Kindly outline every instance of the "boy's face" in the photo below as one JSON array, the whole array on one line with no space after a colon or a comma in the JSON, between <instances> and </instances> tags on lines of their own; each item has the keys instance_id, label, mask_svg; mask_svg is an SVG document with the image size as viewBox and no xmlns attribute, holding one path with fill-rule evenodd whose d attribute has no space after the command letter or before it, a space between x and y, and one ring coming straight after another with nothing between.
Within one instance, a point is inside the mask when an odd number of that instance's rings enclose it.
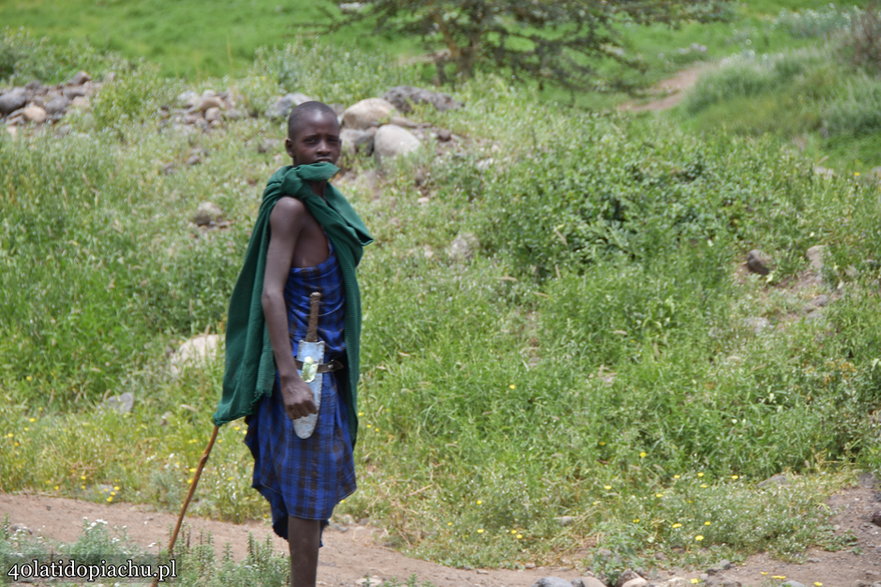
<instances>
[{"instance_id":1,"label":"boy's face","mask_svg":"<svg viewBox=\"0 0 881 587\"><path fill-rule=\"evenodd\" d=\"M340 130L337 118L329 113L320 111L305 113L294 133L285 140L286 151L292 158L294 165L308 164L320 162L328 162L336 164L340 156L341 150Z\"/></svg>"}]
</instances>

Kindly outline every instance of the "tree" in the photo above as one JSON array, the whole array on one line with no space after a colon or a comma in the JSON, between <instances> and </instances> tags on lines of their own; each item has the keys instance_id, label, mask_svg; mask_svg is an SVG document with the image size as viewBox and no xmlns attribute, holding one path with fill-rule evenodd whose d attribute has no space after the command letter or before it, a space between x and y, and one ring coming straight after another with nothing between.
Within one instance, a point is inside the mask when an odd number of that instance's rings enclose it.
<instances>
[{"instance_id":1,"label":"tree","mask_svg":"<svg viewBox=\"0 0 881 587\"><path fill-rule=\"evenodd\" d=\"M597 88L599 79L595 67L600 60L609 59L635 67L639 63L626 55L620 30L626 24L666 23L673 26L689 20L707 21L722 18L726 0L371 0L365 8L333 21L331 27L335 29L366 20L374 20L376 32L388 34L418 35L433 53L440 83L447 81L449 65L460 78L470 78L479 67L493 67L506 70L519 79L551 80L569 89Z\"/></svg>"}]
</instances>

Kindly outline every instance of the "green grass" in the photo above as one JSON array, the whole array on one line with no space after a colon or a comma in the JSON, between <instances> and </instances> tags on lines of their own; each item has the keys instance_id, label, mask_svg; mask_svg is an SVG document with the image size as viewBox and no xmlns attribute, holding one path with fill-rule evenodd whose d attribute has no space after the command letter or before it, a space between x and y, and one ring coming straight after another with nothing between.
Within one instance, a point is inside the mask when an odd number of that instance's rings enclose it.
<instances>
[{"instance_id":1,"label":"green grass","mask_svg":"<svg viewBox=\"0 0 881 587\"><path fill-rule=\"evenodd\" d=\"M589 113L545 103L530 88L514 88L503 76L482 75L454 91L467 107L444 114L420 108L412 116L463 136L448 152L427 151L377 176L377 189L340 182L376 237L360 269L364 301L362 432L357 450L360 490L339 509L385 526L399 548L449 564L517 566L582 552L582 563L612 577L627 567L649 566L656 551L666 552L672 564L703 564L763 550L797 558L808 545L841 546L826 523L822 500L860 471L881 472L881 441L871 416L880 408L878 252L881 243L878 185L851 174L825 178L813 172L813 162L780 147L779 140L745 133L695 135L662 118ZM131 501L176 510L208 435L222 374L222 360L171 375L167 353L195 333L223 333L228 298L266 179L285 160L281 153L259 153L263 139L283 137L283 125L256 116L230 121L209 133L181 133L155 116L183 90L228 87L247 111L259 114L280 90L293 89L345 105L399 83L415 83L421 73L344 47L299 43L257 52L252 73L194 82L166 78L158 66L92 54L97 67L116 72L87 110L65 118L66 135L51 127L0 138L0 285L7 296L0 312L0 491L38 491L100 501ZM805 51L746 62L736 74L709 80L695 117L722 107L738 91L742 102L799 88L826 96L830 86L810 83L826 63L822 54ZM194 503L194 513L238 521L267 515L267 507L250 486L243 423L224 427ZM74 63L70 48L7 34L0 45L25 72L37 67L22 46ZM221 205L230 228L206 232L190 227L188 217L207 198ZM823 282L796 287L808 266L803 252L817 243L831 247ZM733 277L747 250L759 247L776 261L769 277ZM460 232L472 232L480 243L469 261L450 260L445 249ZM133 390L136 410L124 416L98 408L104 397ZM804 317L804 304L820 293L841 295L818 319ZM371 159L347 159L349 177L378 171ZM783 488L759 488L758 481L784 471L794 481ZM745 320L764 317L773 327L757 334ZM194 148L204 150L202 165L183 165Z\"/></svg>"}]
</instances>

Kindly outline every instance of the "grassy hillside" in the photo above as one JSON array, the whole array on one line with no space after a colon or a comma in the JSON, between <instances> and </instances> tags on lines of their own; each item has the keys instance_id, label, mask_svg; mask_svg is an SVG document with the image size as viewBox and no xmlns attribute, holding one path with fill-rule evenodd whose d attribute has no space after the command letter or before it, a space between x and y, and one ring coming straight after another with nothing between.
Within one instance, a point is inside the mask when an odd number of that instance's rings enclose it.
<instances>
[{"instance_id":1,"label":"grassy hillside","mask_svg":"<svg viewBox=\"0 0 881 587\"><path fill-rule=\"evenodd\" d=\"M823 499L859 471L881 472L879 337L879 187L862 176L816 174L813 162L784 149L772 138L688 134L672 120L588 112L545 103L535 92L488 73L454 91L467 107L444 114L421 108L411 116L461 136L447 149L428 149L391 170L379 170L370 158L349 158L340 183L377 237L360 269L364 299L362 434L357 451L360 491L339 510L383 525L402 549L455 565L513 565L571 557L603 574L651 564L657 551L672 565L740 558L759 549L796 558L810 543L839 548L826 524ZM229 121L209 132L185 132L162 118L182 90L229 89L248 112L261 113L277 91L294 89L327 101L348 104L399 83L418 83L420 74L383 57L320 44L261 51L249 72L219 80L168 79L153 63L138 64L11 34L0 41L16 70L63 77L81 56L96 72L115 71L88 108L65 117L65 132L51 126L0 136L0 289L6 293L0 316L0 491L42 491L111 502L123 500L176 509L208 435L222 371L221 359L173 376L167 353L196 333L223 333L227 301L259 202L262 183L286 159L264 141L283 138L283 125L256 115ZM236 520L265 515L267 507L249 486L249 459L240 421L224 428L197 496L196 513ZM203 199L219 203L230 227L202 232L187 221ZM98 408L103 398L132 390L136 409L126 416ZM747 274L740 266L754 247L774 259L770 275ZM450 242L465 232L478 240L470 260L448 255ZM827 246L823 269L813 269L804 254L815 245ZM787 475L787 485L759 484L776 473ZM52 55L60 65L52 70L34 55ZM200 152L200 165L185 163Z\"/></svg>"}]
</instances>

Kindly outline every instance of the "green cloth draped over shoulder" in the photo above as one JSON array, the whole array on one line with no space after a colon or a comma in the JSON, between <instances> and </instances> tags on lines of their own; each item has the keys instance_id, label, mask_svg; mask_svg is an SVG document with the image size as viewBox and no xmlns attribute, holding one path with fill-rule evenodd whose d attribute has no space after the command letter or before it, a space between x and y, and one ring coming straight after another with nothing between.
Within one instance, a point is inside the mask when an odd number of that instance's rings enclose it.
<instances>
[{"instance_id":1,"label":"green cloth draped over shoulder","mask_svg":"<svg viewBox=\"0 0 881 587\"><path fill-rule=\"evenodd\" d=\"M226 364L222 396L212 420L218 426L250 414L262 396L272 394L276 373L276 367L262 306L262 295L267 252L270 235L270 214L281 197L292 196L301 200L332 242L341 271L346 304L345 331L347 366L347 389L342 390L348 406L350 428L353 444L357 434L357 385L359 377L359 355L361 324L360 296L355 270L361 258L364 246L372 242L372 238L360 218L342 194L328 182L323 197L317 195L306 182L327 181L340 170L332 164L323 162L309 165L287 166L279 169L268 181L253 232L250 239L244 262L230 301L226 337Z\"/></svg>"}]
</instances>

